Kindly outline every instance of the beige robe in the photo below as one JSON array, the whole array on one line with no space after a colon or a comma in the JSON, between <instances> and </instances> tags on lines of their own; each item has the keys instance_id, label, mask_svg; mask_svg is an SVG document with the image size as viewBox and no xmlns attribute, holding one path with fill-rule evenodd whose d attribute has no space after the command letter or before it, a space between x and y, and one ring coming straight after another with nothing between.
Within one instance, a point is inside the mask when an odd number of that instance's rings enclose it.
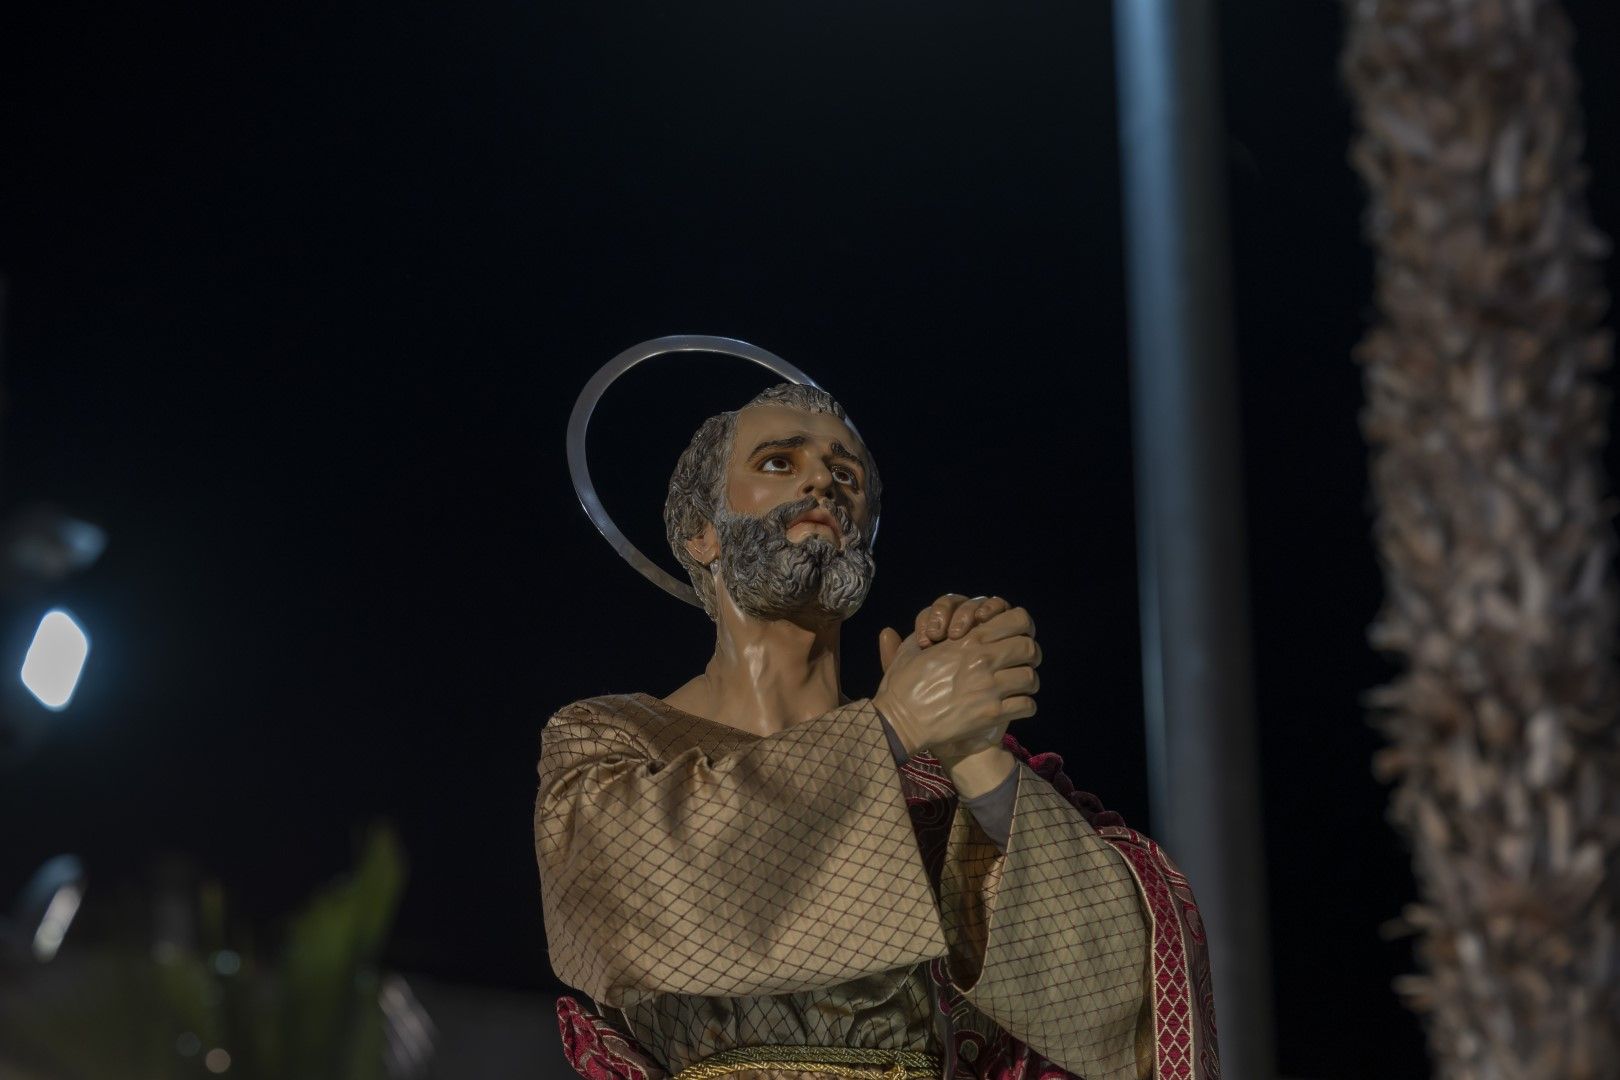
<instances>
[{"instance_id":1,"label":"beige robe","mask_svg":"<svg viewBox=\"0 0 1620 1080\"><path fill-rule=\"evenodd\" d=\"M543 730L535 830L544 917L552 963L560 980L586 993L673 1073L718 1050L766 1043L932 1050L931 988L924 962L940 956L972 1014L952 1019L992 1034L996 1023L1040 1053L1086 1080L1126 1080L1138 1076L1137 1029L1146 1023L1147 924L1134 880L1121 855L1096 836L1079 811L1022 763L1007 852L1000 852L954 795L937 806L953 816L937 892L924 865L906 799L907 787L874 708L862 699L765 738L685 713L643 693L590 699L560 710Z\"/></svg>"}]
</instances>

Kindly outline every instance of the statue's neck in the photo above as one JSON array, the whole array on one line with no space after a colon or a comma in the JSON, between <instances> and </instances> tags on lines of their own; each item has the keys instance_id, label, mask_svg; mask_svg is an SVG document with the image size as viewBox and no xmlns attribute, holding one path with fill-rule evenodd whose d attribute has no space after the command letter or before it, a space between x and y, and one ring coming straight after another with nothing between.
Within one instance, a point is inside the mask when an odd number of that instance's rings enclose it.
<instances>
[{"instance_id":1,"label":"statue's neck","mask_svg":"<svg viewBox=\"0 0 1620 1080\"><path fill-rule=\"evenodd\" d=\"M741 611L721 589L718 598L716 649L703 674L665 699L676 708L759 735L769 735L828 712L842 703L840 672L840 624L834 621L823 626L806 626L787 620L760 620Z\"/></svg>"}]
</instances>

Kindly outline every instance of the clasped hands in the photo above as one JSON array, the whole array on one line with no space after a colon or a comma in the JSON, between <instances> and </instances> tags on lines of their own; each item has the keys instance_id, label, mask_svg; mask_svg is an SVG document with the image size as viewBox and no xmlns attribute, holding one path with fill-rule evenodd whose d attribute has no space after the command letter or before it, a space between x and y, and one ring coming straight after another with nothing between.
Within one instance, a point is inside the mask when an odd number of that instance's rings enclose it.
<instances>
[{"instance_id":1,"label":"clasped hands","mask_svg":"<svg viewBox=\"0 0 1620 1080\"><path fill-rule=\"evenodd\" d=\"M886 627L878 638L884 676L872 700L910 752L926 749L948 767L984 750L999 748L1008 722L1034 715L1041 651L1034 639L1035 628L1028 612L998 597L968 597L948 593L918 615L914 632L902 640L897 631Z\"/></svg>"}]
</instances>

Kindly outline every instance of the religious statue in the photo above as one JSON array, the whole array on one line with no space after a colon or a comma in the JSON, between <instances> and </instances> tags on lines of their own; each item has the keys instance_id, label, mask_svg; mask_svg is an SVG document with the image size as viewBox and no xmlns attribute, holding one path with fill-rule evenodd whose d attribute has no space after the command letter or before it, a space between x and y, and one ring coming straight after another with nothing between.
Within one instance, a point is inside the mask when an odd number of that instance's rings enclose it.
<instances>
[{"instance_id":1,"label":"religious statue","mask_svg":"<svg viewBox=\"0 0 1620 1080\"><path fill-rule=\"evenodd\" d=\"M1203 928L1186 882L1157 847L1068 781L1055 754L1029 755L1005 728L1034 713L1041 653L1030 614L1000 598L945 594L918 614L907 637L887 628L879 637L883 681L869 697L847 698L840 683L840 625L861 606L872 581L881 484L872 455L836 400L806 380L796 380L704 422L674 469L664 513L668 541L716 631L714 655L703 672L662 698L640 692L587 699L557 711L542 733L535 835L549 953L558 977L590 998L592 1009L565 995L557 1007L568 1060L587 1080L808 1080L817 1076L1026 1080L1218 1077Z\"/></svg>"}]
</instances>

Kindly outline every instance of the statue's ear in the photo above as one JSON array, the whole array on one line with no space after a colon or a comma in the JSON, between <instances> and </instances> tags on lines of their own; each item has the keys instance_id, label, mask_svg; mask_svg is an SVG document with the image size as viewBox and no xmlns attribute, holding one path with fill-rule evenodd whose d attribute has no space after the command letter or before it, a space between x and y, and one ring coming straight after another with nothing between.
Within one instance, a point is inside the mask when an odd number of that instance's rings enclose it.
<instances>
[{"instance_id":1,"label":"statue's ear","mask_svg":"<svg viewBox=\"0 0 1620 1080\"><path fill-rule=\"evenodd\" d=\"M686 549L693 559L705 566L709 565L719 556L719 547L716 529L712 523L707 523L702 531L685 541Z\"/></svg>"}]
</instances>

